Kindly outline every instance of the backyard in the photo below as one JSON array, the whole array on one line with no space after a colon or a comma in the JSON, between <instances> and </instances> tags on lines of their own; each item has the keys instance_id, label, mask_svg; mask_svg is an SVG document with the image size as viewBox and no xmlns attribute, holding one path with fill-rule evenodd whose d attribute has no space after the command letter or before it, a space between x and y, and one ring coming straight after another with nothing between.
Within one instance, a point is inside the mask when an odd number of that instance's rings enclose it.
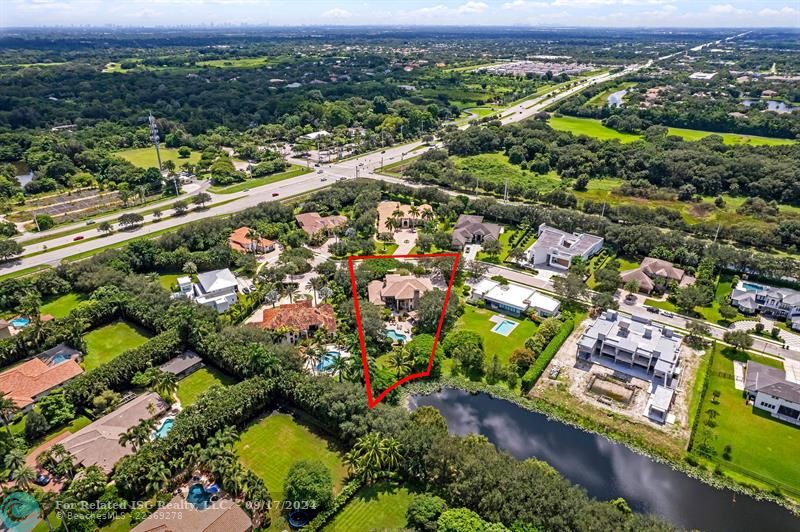
<instances>
[{"instance_id":1,"label":"backyard","mask_svg":"<svg viewBox=\"0 0 800 532\"><path fill-rule=\"evenodd\" d=\"M745 362L749 359L769 366L782 367L782 362L773 359L737 352L732 348L717 345L708 375L708 386L700 411L700 419L694 435L694 455L711 465L720 467L726 474L750 484L755 480L776 486L785 492L791 491L794 498L800 498L800 461L780 459L785 456L800 456L800 430L796 427L773 418L766 413L746 404L742 391L735 390L733 360ZM713 426L709 426L709 411L714 411ZM718 400L714 399L714 391L720 392ZM725 453L725 447L730 445L730 453ZM710 452L702 453L704 446Z\"/></svg>"},{"instance_id":2,"label":"backyard","mask_svg":"<svg viewBox=\"0 0 800 532\"><path fill-rule=\"evenodd\" d=\"M395 530L403 530L407 529L406 512L414 493L403 487L387 484L378 484L378 485L362 488L356 495L336 516L323 530L330 532L339 531Z\"/></svg>"},{"instance_id":3,"label":"backyard","mask_svg":"<svg viewBox=\"0 0 800 532\"><path fill-rule=\"evenodd\" d=\"M506 227L503 233L500 234L499 241L501 245L500 253L494 258L482 250L478 254L477 258L478 260L496 263L501 263L505 261L511 248L511 238L515 235L516 231Z\"/></svg>"},{"instance_id":4,"label":"backyard","mask_svg":"<svg viewBox=\"0 0 800 532\"><path fill-rule=\"evenodd\" d=\"M117 155L127 160L137 167L146 168L153 167L158 169L158 161L154 147L149 146L145 148L133 148L117 152ZM167 148L162 144L159 148L160 156L162 163L168 160L173 161L178 169L184 163L196 164L200 159L200 153L193 150L188 158L180 158L178 154L178 149Z\"/></svg>"},{"instance_id":5,"label":"backyard","mask_svg":"<svg viewBox=\"0 0 800 532\"><path fill-rule=\"evenodd\" d=\"M84 296L73 292L71 292L50 300L42 304L40 308L40 312L42 315L49 314L56 318L64 318L74 309L76 305L84 300Z\"/></svg>"},{"instance_id":6,"label":"backyard","mask_svg":"<svg viewBox=\"0 0 800 532\"><path fill-rule=\"evenodd\" d=\"M513 318L508 318L520 324L507 336L490 331L496 324L488 319L499 313L492 310L483 309L470 305L465 305L464 312L455 325L455 329L466 329L480 334L483 339L487 366L496 352L501 364L507 364L513 351L518 348L524 347L525 341L537 331L537 325L529 319Z\"/></svg>"},{"instance_id":7,"label":"backyard","mask_svg":"<svg viewBox=\"0 0 800 532\"><path fill-rule=\"evenodd\" d=\"M82 363L83 369L87 371L97 368L109 362L124 352L144 344L150 336L149 332L144 329L120 320L91 331L84 336L87 347L87 351Z\"/></svg>"},{"instance_id":8,"label":"backyard","mask_svg":"<svg viewBox=\"0 0 800 532\"><path fill-rule=\"evenodd\" d=\"M190 375L179 381L178 386L177 395L183 409L195 402L200 395L214 385L219 385L226 386L235 383L235 379L213 367L205 366L195 371Z\"/></svg>"}]
</instances>

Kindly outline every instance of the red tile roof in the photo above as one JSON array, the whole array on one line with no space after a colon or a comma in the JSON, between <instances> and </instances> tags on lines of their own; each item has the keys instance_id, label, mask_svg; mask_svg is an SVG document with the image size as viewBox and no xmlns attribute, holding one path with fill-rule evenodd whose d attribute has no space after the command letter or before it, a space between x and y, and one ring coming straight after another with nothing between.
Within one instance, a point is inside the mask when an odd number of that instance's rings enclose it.
<instances>
[{"instance_id":1,"label":"red tile roof","mask_svg":"<svg viewBox=\"0 0 800 532\"><path fill-rule=\"evenodd\" d=\"M231 234L229 238L229 246L233 249L240 252L248 252L252 250L252 244L255 242L258 249L267 249L275 244L274 242L268 239L263 238L253 241L246 236L251 229L248 227L240 227Z\"/></svg>"},{"instance_id":2,"label":"red tile roof","mask_svg":"<svg viewBox=\"0 0 800 532\"><path fill-rule=\"evenodd\" d=\"M0 373L0 391L13 399L19 408L23 408L33 403L35 397L56 387L75 377L83 372L82 368L73 360L68 360L53 366L49 366L39 358L34 358L15 367Z\"/></svg>"},{"instance_id":3,"label":"red tile roof","mask_svg":"<svg viewBox=\"0 0 800 532\"><path fill-rule=\"evenodd\" d=\"M340 215L334 215L323 217L318 212L310 212L296 215L295 218L303 230L310 236L324 229L333 229L347 223L347 217Z\"/></svg>"},{"instance_id":4,"label":"red tile roof","mask_svg":"<svg viewBox=\"0 0 800 532\"><path fill-rule=\"evenodd\" d=\"M276 330L284 327L298 331L307 331L312 327L323 327L330 332L334 332L336 328L336 321L333 307L328 304L322 304L315 308L309 299L298 303L281 305L277 307L264 310L262 322L256 324L260 327L271 330Z\"/></svg>"}]
</instances>

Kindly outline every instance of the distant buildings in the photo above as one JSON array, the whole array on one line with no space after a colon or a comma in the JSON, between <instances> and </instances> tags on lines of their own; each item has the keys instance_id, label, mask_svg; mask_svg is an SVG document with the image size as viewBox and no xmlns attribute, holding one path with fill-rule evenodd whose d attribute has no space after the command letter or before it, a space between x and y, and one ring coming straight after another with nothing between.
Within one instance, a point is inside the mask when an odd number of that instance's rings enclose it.
<instances>
[{"instance_id":1,"label":"distant buildings","mask_svg":"<svg viewBox=\"0 0 800 532\"><path fill-rule=\"evenodd\" d=\"M761 313L772 318L782 320L787 319L794 330L800 330L800 291L787 288L774 287L758 283L743 281L739 281L731 294L731 303L739 309L742 313L749 314Z\"/></svg>"},{"instance_id":2,"label":"distant buildings","mask_svg":"<svg viewBox=\"0 0 800 532\"><path fill-rule=\"evenodd\" d=\"M247 236L252 230L248 227L240 227L231 234L228 239L229 245L233 250L243 253L253 252L260 253L269 253L275 249L275 242L267 239L258 237L252 239Z\"/></svg>"},{"instance_id":3,"label":"distant buildings","mask_svg":"<svg viewBox=\"0 0 800 532\"><path fill-rule=\"evenodd\" d=\"M389 274L382 280L373 280L368 285L368 296L369 302L378 305L385 305L398 312L406 312L414 310L417 306L422 295L433 288L430 279L407 275Z\"/></svg>"},{"instance_id":4,"label":"distant buildings","mask_svg":"<svg viewBox=\"0 0 800 532\"><path fill-rule=\"evenodd\" d=\"M331 135L330 133L324 130L321 130L303 135L298 138L301 140L314 141Z\"/></svg>"},{"instance_id":5,"label":"distant buildings","mask_svg":"<svg viewBox=\"0 0 800 532\"><path fill-rule=\"evenodd\" d=\"M538 237L536 241L525 253L526 260L533 265L545 264L552 267L563 270L568 270L574 257L579 257L586 260L600 251L603 245L603 238L585 233L569 233L550 227L543 223L538 227Z\"/></svg>"},{"instance_id":6,"label":"distant buildings","mask_svg":"<svg viewBox=\"0 0 800 532\"><path fill-rule=\"evenodd\" d=\"M542 317L549 317L557 314L560 307L560 302L531 288L513 283L502 284L494 280L484 278L472 287L471 300L484 300L487 307L517 316L523 315L532 310Z\"/></svg>"},{"instance_id":7,"label":"distant buildings","mask_svg":"<svg viewBox=\"0 0 800 532\"><path fill-rule=\"evenodd\" d=\"M281 305L277 307L265 309L262 316L262 321L255 324L261 328L276 331L285 330L285 342L293 344L299 340L311 336L316 330L323 329L330 333L336 332L336 317L332 306L328 304L323 304L313 308L311 300L305 300L297 303Z\"/></svg>"},{"instance_id":8,"label":"distant buildings","mask_svg":"<svg viewBox=\"0 0 800 532\"><path fill-rule=\"evenodd\" d=\"M769 412L775 418L800 426L800 384L788 381L783 370L751 361L747 361L744 386L748 399L753 401L753 407Z\"/></svg>"},{"instance_id":9,"label":"distant buildings","mask_svg":"<svg viewBox=\"0 0 800 532\"><path fill-rule=\"evenodd\" d=\"M690 79L697 80L703 80L707 81L712 79L718 74L715 72L708 73L700 72L695 72L689 76Z\"/></svg>"},{"instance_id":10,"label":"distant buildings","mask_svg":"<svg viewBox=\"0 0 800 532\"><path fill-rule=\"evenodd\" d=\"M691 276L686 274L684 270L676 267L671 262L646 256L641 263L640 267L635 269L626 271L621 273L622 282L637 281L639 286L639 291L647 294L651 293L656 286L654 280L661 279L666 282L673 281L677 283L681 286L686 286L694 283L695 279Z\"/></svg>"},{"instance_id":11,"label":"distant buildings","mask_svg":"<svg viewBox=\"0 0 800 532\"><path fill-rule=\"evenodd\" d=\"M197 274L198 282L194 284L189 276L177 278L179 290L178 297L185 297L199 304L212 307L219 313L225 312L237 302L238 283L232 272L228 268Z\"/></svg>"},{"instance_id":12,"label":"distant buildings","mask_svg":"<svg viewBox=\"0 0 800 532\"><path fill-rule=\"evenodd\" d=\"M622 317L615 311L608 310L589 324L578 342L578 358L600 364L670 388L678 365L682 337L668 328L657 326L648 320L636 317Z\"/></svg>"},{"instance_id":13,"label":"distant buildings","mask_svg":"<svg viewBox=\"0 0 800 532\"><path fill-rule=\"evenodd\" d=\"M344 225L347 221L347 217L339 215L323 216L316 212L297 214L295 218L301 228L310 236L312 236L321 231L326 231L329 235L338 227Z\"/></svg>"},{"instance_id":14,"label":"distant buildings","mask_svg":"<svg viewBox=\"0 0 800 532\"><path fill-rule=\"evenodd\" d=\"M482 71L494 74L506 75L523 76L530 74L537 75L544 75L550 72L554 75L566 74L570 75L588 71L595 67L587 64L550 62L544 61L518 61L478 68L477 71Z\"/></svg>"},{"instance_id":15,"label":"distant buildings","mask_svg":"<svg viewBox=\"0 0 800 532\"><path fill-rule=\"evenodd\" d=\"M481 244L485 241L499 239L501 229L498 224L488 223L483 223L483 216L477 215L467 215L461 214L457 220L452 235L452 242L455 247L462 250L466 245L475 244Z\"/></svg>"}]
</instances>

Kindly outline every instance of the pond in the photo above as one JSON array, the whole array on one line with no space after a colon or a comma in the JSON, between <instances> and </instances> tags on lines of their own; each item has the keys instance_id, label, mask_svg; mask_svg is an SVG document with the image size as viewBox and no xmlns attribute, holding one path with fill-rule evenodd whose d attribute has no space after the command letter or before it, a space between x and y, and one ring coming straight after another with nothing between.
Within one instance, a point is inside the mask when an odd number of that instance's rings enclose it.
<instances>
[{"instance_id":1,"label":"pond","mask_svg":"<svg viewBox=\"0 0 800 532\"><path fill-rule=\"evenodd\" d=\"M20 185L24 187L28 183L35 177L33 172L24 161L16 161L12 163L15 168L16 178Z\"/></svg>"},{"instance_id":2,"label":"pond","mask_svg":"<svg viewBox=\"0 0 800 532\"><path fill-rule=\"evenodd\" d=\"M796 110L800 110L800 107L794 107L789 105L782 101L767 100L766 102L768 111L772 111L780 114L789 113ZM745 107L750 107L754 103L759 102L759 100L743 100L742 103Z\"/></svg>"},{"instance_id":3,"label":"pond","mask_svg":"<svg viewBox=\"0 0 800 532\"><path fill-rule=\"evenodd\" d=\"M486 394L473 394L457 389L447 388L436 394L410 397L410 407L433 406L446 418L450 432L457 434L479 433L519 460L532 457L546 461L572 482L585 488L590 496L604 500L624 497L634 511L655 514L681 527L714 531L756 530L775 531L800 530L800 521L780 506L726 490L719 490L603 437L574 428L501 399L495 399Z\"/></svg>"},{"instance_id":4,"label":"pond","mask_svg":"<svg viewBox=\"0 0 800 532\"><path fill-rule=\"evenodd\" d=\"M624 89L613 93L608 96L607 100L609 106L614 107L620 107L623 102L623 97L627 94L628 90Z\"/></svg>"}]
</instances>

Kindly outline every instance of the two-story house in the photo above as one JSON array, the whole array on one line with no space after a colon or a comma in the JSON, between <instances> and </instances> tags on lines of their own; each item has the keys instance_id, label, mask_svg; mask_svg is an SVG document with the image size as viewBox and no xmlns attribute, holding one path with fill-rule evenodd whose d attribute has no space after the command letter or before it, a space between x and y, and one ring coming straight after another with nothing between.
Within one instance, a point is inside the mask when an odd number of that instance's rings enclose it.
<instances>
[{"instance_id":1,"label":"two-story house","mask_svg":"<svg viewBox=\"0 0 800 532\"><path fill-rule=\"evenodd\" d=\"M585 233L568 233L542 223L538 229L538 237L536 241L525 253L525 260L534 266L543 264L561 270L569 270L573 257L579 257L586 260L601 250L603 245L603 238Z\"/></svg>"}]
</instances>

